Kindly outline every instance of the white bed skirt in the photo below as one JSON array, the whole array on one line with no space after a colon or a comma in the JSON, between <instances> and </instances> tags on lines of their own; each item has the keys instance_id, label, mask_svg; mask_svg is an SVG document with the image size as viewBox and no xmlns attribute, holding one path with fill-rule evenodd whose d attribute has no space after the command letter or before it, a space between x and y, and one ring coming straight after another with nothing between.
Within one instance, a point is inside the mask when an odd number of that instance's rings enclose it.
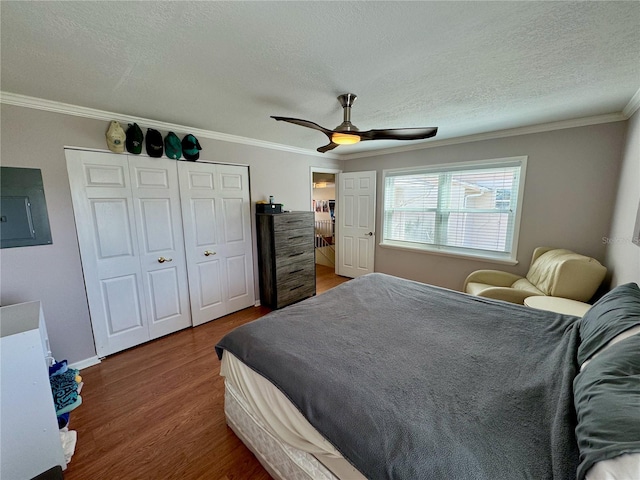
<instances>
[{"instance_id":1,"label":"white bed skirt","mask_svg":"<svg viewBox=\"0 0 640 480\"><path fill-rule=\"evenodd\" d=\"M245 443L274 478L285 480L312 479L325 480L366 480L364 476L349 463L305 418L277 387L245 365L226 350L223 355L220 374L225 377L225 413L228 424L241 440Z\"/></svg>"},{"instance_id":2,"label":"white bed skirt","mask_svg":"<svg viewBox=\"0 0 640 480\"><path fill-rule=\"evenodd\" d=\"M275 480L338 480L335 476L330 472L312 455L293 448L283 443L277 439L254 417L249 412L241 398L229 382L225 382L225 413L228 425L241 440L254 454L263 466Z\"/></svg>"}]
</instances>

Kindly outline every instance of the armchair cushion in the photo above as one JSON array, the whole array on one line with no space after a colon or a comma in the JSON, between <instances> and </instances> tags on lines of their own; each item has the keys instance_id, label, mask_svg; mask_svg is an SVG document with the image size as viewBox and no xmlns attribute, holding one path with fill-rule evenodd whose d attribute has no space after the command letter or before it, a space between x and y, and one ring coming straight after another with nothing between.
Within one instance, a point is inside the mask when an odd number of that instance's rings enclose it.
<instances>
[{"instance_id":1,"label":"armchair cushion","mask_svg":"<svg viewBox=\"0 0 640 480\"><path fill-rule=\"evenodd\" d=\"M477 296L510 302L510 303L523 304L525 298L535 295L530 292L509 287L498 287L482 284L476 284L470 283L470 291L466 292ZM472 293L474 289L479 293Z\"/></svg>"},{"instance_id":2,"label":"armchair cushion","mask_svg":"<svg viewBox=\"0 0 640 480\"><path fill-rule=\"evenodd\" d=\"M522 304L526 296L545 295L567 298L584 302L591 298L604 278L607 269L594 259L563 249L552 249L545 247L538 247L533 253L531 266L525 278L511 273L493 270L481 270L471 273L465 281L463 290L473 295L503 300Z\"/></svg>"},{"instance_id":3,"label":"armchair cushion","mask_svg":"<svg viewBox=\"0 0 640 480\"><path fill-rule=\"evenodd\" d=\"M545 295L545 293L539 289L525 278L517 281L510 287L527 293L531 296L538 295Z\"/></svg>"},{"instance_id":4,"label":"armchair cushion","mask_svg":"<svg viewBox=\"0 0 640 480\"><path fill-rule=\"evenodd\" d=\"M506 272L494 270L479 270L471 273L466 279L465 286L470 283L489 284L487 285L496 286L509 287L515 283L518 280L523 278L521 276Z\"/></svg>"},{"instance_id":5,"label":"armchair cushion","mask_svg":"<svg viewBox=\"0 0 640 480\"><path fill-rule=\"evenodd\" d=\"M546 295L568 298L580 301L588 301L593 295L604 278L607 269L594 259L565 249L553 249L539 256L532 264L526 277L529 282L534 285Z\"/></svg>"}]
</instances>

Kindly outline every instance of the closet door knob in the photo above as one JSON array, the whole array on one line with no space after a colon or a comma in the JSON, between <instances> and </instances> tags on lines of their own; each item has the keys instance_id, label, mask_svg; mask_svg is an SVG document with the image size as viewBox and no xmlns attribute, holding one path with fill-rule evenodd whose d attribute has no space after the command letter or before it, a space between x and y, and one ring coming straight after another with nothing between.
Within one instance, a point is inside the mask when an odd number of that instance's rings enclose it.
<instances>
[{"instance_id":1,"label":"closet door knob","mask_svg":"<svg viewBox=\"0 0 640 480\"><path fill-rule=\"evenodd\" d=\"M170 262L172 261L172 258L159 257L158 260L159 263Z\"/></svg>"},{"instance_id":2,"label":"closet door knob","mask_svg":"<svg viewBox=\"0 0 640 480\"><path fill-rule=\"evenodd\" d=\"M216 255L216 252L212 252L208 250L207 249L204 253L205 256Z\"/></svg>"}]
</instances>

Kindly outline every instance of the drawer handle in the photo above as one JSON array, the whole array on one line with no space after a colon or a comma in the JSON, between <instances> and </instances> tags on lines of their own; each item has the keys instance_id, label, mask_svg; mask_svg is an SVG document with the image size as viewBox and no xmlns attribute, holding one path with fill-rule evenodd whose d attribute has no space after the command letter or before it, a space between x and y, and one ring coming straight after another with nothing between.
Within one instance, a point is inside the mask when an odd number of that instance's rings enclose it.
<instances>
[{"instance_id":1,"label":"drawer handle","mask_svg":"<svg viewBox=\"0 0 640 480\"><path fill-rule=\"evenodd\" d=\"M293 287L289 290L291 291L304 287L304 284L294 287Z\"/></svg>"},{"instance_id":2,"label":"drawer handle","mask_svg":"<svg viewBox=\"0 0 640 480\"><path fill-rule=\"evenodd\" d=\"M298 252L300 253L296 253L289 255L289 257L293 257L302 255L305 253L303 252Z\"/></svg>"},{"instance_id":3,"label":"drawer handle","mask_svg":"<svg viewBox=\"0 0 640 480\"><path fill-rule=\"evenodd\" d=\"M294 274L302 271L305 269L296 269L298 270L291 271L290 274Z\"/></svg>"},{"instance_id":4,"label":"drawer handle","mask_svg":"<svg viewBox=\"0 0 640 480\"><path fill-rule=\"evenodd\" d=\"M301 238L305 238L307 236L303 235L300 235L296 236L288 237L289 241L290 240Z\"/></svg>"}]
</instances>

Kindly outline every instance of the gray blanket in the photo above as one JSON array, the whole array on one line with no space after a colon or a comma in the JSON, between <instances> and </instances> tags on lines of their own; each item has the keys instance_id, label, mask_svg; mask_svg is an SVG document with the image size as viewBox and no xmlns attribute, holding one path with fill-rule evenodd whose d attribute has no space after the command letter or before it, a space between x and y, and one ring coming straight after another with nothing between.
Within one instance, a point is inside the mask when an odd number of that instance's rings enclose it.
<instances>
[{"instance_id":1,"label":"gray blanket","mask_svg":"<svg viewBox=\"0 0 640 480\"><path fill-rule=\"evenodd\" d=\"M571 384L576 373L577 318L484 299L381 274L371 274L353 280L311 299L275 312L229 333L215 347L220 358L224 348L276 385L306 417L357 469L370 479L516 480L575 479L578 455L574 432L575 422Z\"/></svg>"}]
</instances>

